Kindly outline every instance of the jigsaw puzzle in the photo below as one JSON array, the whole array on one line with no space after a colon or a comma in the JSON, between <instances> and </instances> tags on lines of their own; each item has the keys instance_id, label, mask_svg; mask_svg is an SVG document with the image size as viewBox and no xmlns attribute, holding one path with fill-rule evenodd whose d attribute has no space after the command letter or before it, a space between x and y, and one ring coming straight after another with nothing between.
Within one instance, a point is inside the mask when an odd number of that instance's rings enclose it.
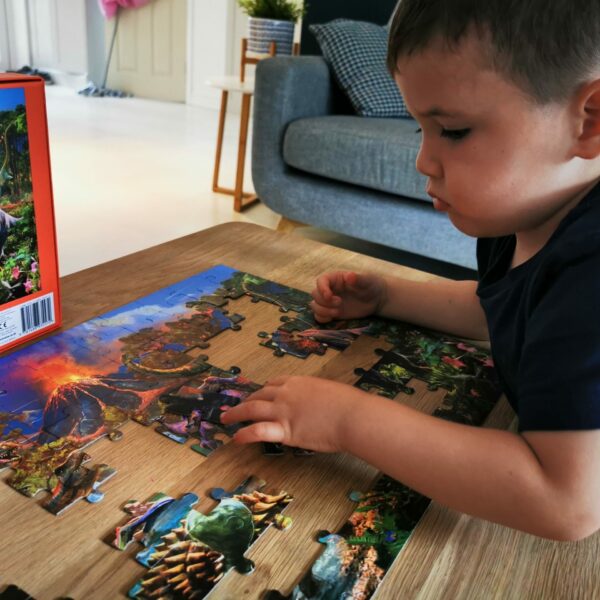
<instances>
[{"instance_id":1,"label":"jigsaw puzzle","mask_svg":"<svg viewBox=\"0 0 600 600\"><path fill-rule=\"evenodd\" d=\"M356 386L367 391L374 390L379 394L392 399L400 392L411 394L415 391L408 384L412 378L426 382L429 390L443 389L447 391L442 406L434 412L435 416L470 425L481 424L496 403L501 392L489 351L434 332L426 331L404 323L388 322L385 328L378 331L393 347L390 351L376 350L381 359L368 370L356 369L355 373L359 376ZM374 329L381 324L374 324Z\"/></svg>"},{"instance_id":2,"label":"jigsaw puzzle","mask_svg":"<svg viewBox=\"0 0 600 600\"><path fill-rule=\"evenodd\" d=\"M108 464L87 465L91 457L82 450L104 435L115 441L123 435L119 428L130 419L149 427L155 423L157 432L181 444L193 440L192 449L207 457L240 427L221 425L221 414L262 386L244 377L235 365L225 370L209 363L210 340L224 330L240 330L245 317L228 311L229 302L247 295L255 302L269 302L285 313L274 332L261 332L262 344L281 357L286 354L302 358L332 350L344 351L360 334L383 338L393 347L376 351L379 358L369 370L357 369L357 387L393 398L400 393L413 393L411 379L424 380L430 390L443 389L447 393L435 416L472 425L481 425L500 396L489 352L452 338L383 319L340 321L321 326L311 317L308 294L225 266L218 266L45 340L0 360L0 466L14 470L8 484L29 497L43 490L51 493L42 506L57 515L83 498L95 503L103 500L102 484L116 473ZM210 495L220 503L208 516L193 510L199 498L191 492L177 499L158 493L142 503L131 501L124 508L132 517L117 530L113 544L123 550L134 540L144 545L136 559L149 570L129 592L131 598L204 598L230 568L249 573L254 565L243 555L269 524L285 529L291 523L281 512L292 499L287 493L265 494L261 490L265 482L251 478L231 493L217 487ZM327 547L290 598L370 598L426 508L430 500L383 476L371 492L351 495L359 505L346 525L336 534L325 532L318 537ZM281 455L287 451L281 444L264 444L264 454ZM313 453L293 447L288 451L305 456Z\"/></svg>"},{"instance_id":3,"label":"jigsaw puzzle","mask_svg":"<svg viewBox=\"0 0 600 600\"><path fill-rule=\"evenodd\" d=\"M341 350L367 328L367 322L338 323L321 330L308 311L310 294L223 266L218 266L51 337L0 360L0 467L10 467L15 471L8 484L31 497L44 490L52 494L44 506L56 515L82 497L94 502L103 499L98 487L116 472L109 465L82 466L91 458L81 450L104 435L115 441L122 435L119 429L129 418L148 426L157 421L158 432L179 443L194 439L193 449L206 456L237 430L235 426L225 427L220 422L220 413L261 387L241 375L237 366L224 370L211 365L206 351L212 338L227 329L239 330L245 317L228 311L225 307L229 301L247 294L255 302L265 301L279 306L282 312L296 312L295 316L283 316L280 328L270 334L269 346L278 351L304 357L311 353L323 353L330 346Z\"/></svg>"},{"instance_id":4,"label":"jigsaw puzzle","mask_svg":"<svg viewBox=\"0 0 600 600\"><path fill-rule=\"evenodd\" d=\"M180 443L193 439L197 442L191 447L205 456L222 444L222 436L231 436L237 428L221 426L219 414L261 386L241 376L237 366L224 370L211 365L204 352L211 338L227 329L238 330L244 317L222 308L228 301L244 294L279 305L284 311L297 307L304 298L303 293L223 266L219 266L49 338L0 360L0 467L10 467L15 471L8 484L30 497L45 489L52 494L44 507L57 514L82 497L95 502L103 497L98 487L116 472L107 465L82 466L90 457L80 451L103 435L115 440L121 436L119 429L129 418L148 426L158 421L158 432Z\"/></svg>"},{"instance_id":5,"label":"jigsaw puzzle","mask_svg":"<svg viewBox=\"0 0 600 600\"><path fill-rule=\"evenodd\" d=\"M199 497L192 493L184 494L178 501L159 492L143 503L131 501L123 508L133 516L128 522L116 529L113 545L122 551L135 539L145 547L136 555L136 559L149 570L129 591L129 598L143 599L160 597L166 600L182 598L203 599L232 567L242 573L250 573L255 565L243 555L270 525L286 530L291 524L290 519L281 515L293 498L285 492L267 494L261 491L266 482L251 476L230 494L219 488L211 495L220 502L207 516L193 509Z\"/></svg>"}]
</instances>

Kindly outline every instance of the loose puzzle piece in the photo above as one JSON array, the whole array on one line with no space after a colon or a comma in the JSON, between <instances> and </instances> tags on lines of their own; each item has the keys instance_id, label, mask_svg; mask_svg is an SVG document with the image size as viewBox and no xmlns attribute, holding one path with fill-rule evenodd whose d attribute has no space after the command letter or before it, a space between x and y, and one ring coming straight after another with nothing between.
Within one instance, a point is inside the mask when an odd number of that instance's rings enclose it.
<instances>
[{"instance_id":1,"label":"loose puzzle piece","mask_svg":"<svg viewBox=\"0 0 600 600\"><path fill-rule=\"evenodd\" d=\"M251 477L230 494L221 489L214 493L221 501L207 516L191 508L199 498L194 494L186 494L179 501L159 493L153 496L145 503L131 502L124 508L134 516L126 524L116 529L114 546L122 550L133 540L139 541L146 548L136 556L137 560L149 569L146 575L128 591L131 598L204 598L231 567L245 573L251 572L255 565L243 556L257 538L272 524L282 529L289 527L291 522L280 514L293 498L284 492L272 495L263 493L264 481Z\"/></svg>"},{"instance_id":2,"label":"loose puzzle piece","mask_svg":"<svg viewBox=\"0 0 600 600\"><path fill-rule=\"evenodd\" d=\"M265 338L265 341L260 342L260 345L272 349L275 356L283 356L286 354L305 359L311 354L323 355L326 352L327 346L309 337L304 337L300 334L289 333L281 330L277 330L270 335L263 332L259 332L259 337Z\"/></svg>"},{"instance_id":3,"label":"loose puzzle piece","mask_svg":"<svg viewBox=\"0 0 600 600\"><path fill-rule=\"evenodd\" d=\"M52 492L51 498L44 503L44 507L52 513L57 515L84 497L91 503L99 503L105 496L99 489L102 484L115 474L116 470L104 464L97 465L91 469L84 467L83 463L88 461L90 457L82 452L70 454L65 464L59 467L55 472L58 480Z\"/></svg>"},{"instance_id":4,"label":"loose puzzle piece","mask_svg":"<svg viewBox=\"0 0 600 600\"><path fill-rule=\"evenodd\" d=\"M412 531L429 504L429 500L390 478L383 476L371 491L363 495L352 495L360 503L337 535L326 531L318 533L318 541L325 545L325 549L302 580L288 597L272 590L268 595L269 600L294 599L314 600L348 598L360 598L366 600L374 594L385 574L408 539Z\"/></svg>"},{"instance_id":5,"label":"loose puzzle piece","mask_svg":"<svg viewBox=\"0 0 600 600\"><path fill-rule=\"evenodd\" d=\"M15 585L8 585L0 594L0 600L35 600L32 596L27 593L17 586Z\"/></svg>"},{"instance_id":6,"label":"loose puzzle piece","mask_svg":"<svg viewBox=\"0 0 600 600\"><path fill-rule=\"evenodd\" d=\"M348 322L341 321L320 326L310 317L306 313L296 318L282 317L283 325L270 335L262 331L258 335L266 340L259 344L274 350L274 355L281 356L288 354L301 358L306 358L311 354L323 355L329 346L341 351L347 348L358 336L367 331L367 327L348 328Z\"/></svg>"}]
</instances>

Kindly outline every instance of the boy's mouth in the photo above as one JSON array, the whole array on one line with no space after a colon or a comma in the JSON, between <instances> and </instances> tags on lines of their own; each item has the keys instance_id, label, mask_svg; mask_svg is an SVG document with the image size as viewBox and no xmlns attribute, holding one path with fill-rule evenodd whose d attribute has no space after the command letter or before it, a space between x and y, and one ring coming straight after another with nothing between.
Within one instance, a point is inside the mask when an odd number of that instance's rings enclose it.
<instances>
[{"instance_id":1,"label":"boy's mouth","mask_svg":"<svg viewBox=\"0 0 600 600\"><path fill-rule=\"evenodd\" d=\"M427 193L429 194L432 199L434 209L441 212L446 212L450 207L450 205L443 200L428 191Z\"/></svg>"}]
</instances>

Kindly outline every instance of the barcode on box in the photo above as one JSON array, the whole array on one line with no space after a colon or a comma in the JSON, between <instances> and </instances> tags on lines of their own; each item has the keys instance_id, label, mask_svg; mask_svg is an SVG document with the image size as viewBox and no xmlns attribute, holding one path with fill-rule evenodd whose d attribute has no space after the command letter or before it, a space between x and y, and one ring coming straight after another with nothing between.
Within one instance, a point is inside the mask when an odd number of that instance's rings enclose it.
<instances>
[{"instance_id":1,"label":"barcode on box","mask_svg":"<svg viewBox=\"0 0 600 600\"><path fill-rule=\"evenodd\" d=\"M52 296L47 296L36 301L20 307L21 324L23 334L27 334L48 324L54 322L54 314L52 300Z\"/></svg>"},{"instance_id":2,"label":"barcode on box","mask_svg":"<svg viewBox=\"0 0 600 600\"><path fill-rule=\"evenodd\" d=\"M54 294L50 293L7 309L0 310L0 351L5 346L12 342L39 330L42 330L56 323Z\"/></svg>"}]
</instances>

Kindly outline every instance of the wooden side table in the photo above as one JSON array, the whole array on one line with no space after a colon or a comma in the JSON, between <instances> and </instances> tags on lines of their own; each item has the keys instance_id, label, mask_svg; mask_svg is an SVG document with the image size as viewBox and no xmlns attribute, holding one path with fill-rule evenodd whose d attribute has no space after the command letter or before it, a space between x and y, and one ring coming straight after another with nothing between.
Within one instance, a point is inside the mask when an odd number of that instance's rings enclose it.
<instances>
[{"instance_id":1,"label":"wooden side table","mask_svg":"<svg viewBox=\"0 0 600 600\"><path fill-rule=\"evenodd\" d=\"M244 172L251 102L254 91L254 79L246 79L246 65L256 65L259 61L276 55L277 47L275 42L271 42L268 55L251 55L248 51L247 39L243 37L241 51L240 76L227 76L213 77L206 81L207 85L220 89L222 92L215 163L213 177L213 191L234 196L234 210L239 213L245 208L255 203L259 200L257 196L243 191ZM225 123L229 94L231 92L242 93L242 101L235 189L220 187L219 182L219 176ZM293 47L293 55L299 55L299 44L295 43Z\"/></svg>"},{"instance_id":2,"label":"wooden side table","mask_svg":"<svg viewBox=\"0 0 600 600\"><path fill-rule=\"evenodd\" d=\"M238 76L222 76L212 78L206 81L207 85L221 90L221 101L215 162L213 177L213 191L234 196L234 211L239 212L258 201L257 196L243 191L244 173L251 103L254 90L254 78L242 82ZM235 185L234 189L219 186L219 178L225 123L228 101L230 92L241 93L242 99Z\"/></svg>"}]
</instances>

